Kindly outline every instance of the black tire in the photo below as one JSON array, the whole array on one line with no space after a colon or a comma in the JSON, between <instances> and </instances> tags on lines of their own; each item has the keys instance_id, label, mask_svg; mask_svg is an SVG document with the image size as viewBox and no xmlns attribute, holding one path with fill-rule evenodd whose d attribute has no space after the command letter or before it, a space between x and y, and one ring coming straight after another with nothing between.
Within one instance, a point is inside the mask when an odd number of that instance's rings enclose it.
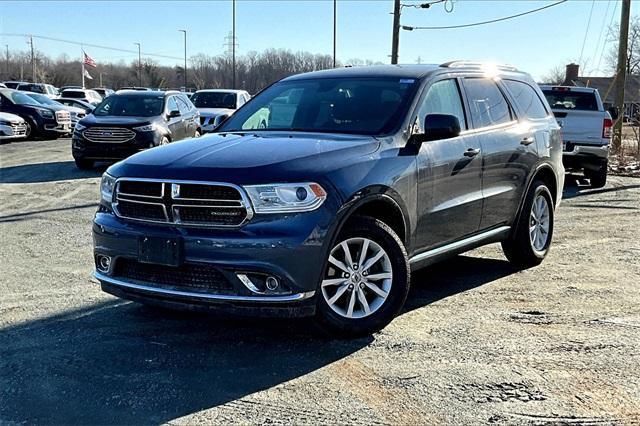
<instances>
[{"instance_id":1,"label":"black tire","mask_svg":"<svg viewBox=\"0 0 640 426\"><path fill-rule=\"evenodd\" d=\"M515 266L523 269L539 265L544 259L549 251L552 240L554 224L554 203L550 192L545 183L536 179L532 184L526 196L522 210L514 231L509 239L502 242L502 248L505 255L510 262ZM531 240L530 229L533 220L531 214L534 202L538 196L544 197L547 203L548 211L549 225L544 245L538 249L535 248Z\"/></svg>"},{"instance_id":2,"label":"black tire","mask_svg":"<svg viewBox=\"0 0 640 426\"><path fill-rule=\"evenodd\" d=\"M25 140L32 140L36 138L39 134L38 128L36 124L31 120L29 119L25 119L26 129L26 133Z\"/></svg>"},{"instance_id":3,"label":"black tire","mask_svg":"<svg viewBox=\"0 0 640 426\"><path fill-rule=\"evenodd\" d=\"M327 302L321 288L322 282L331 271L332 265L327 258L321 281L318 285L315 322L322 331L333 337L354 337L368 335L382 329L399 313L405 302L410 286L410 269L406 250L401 240L389 226L378 220L370 217L358 216L350 220L331 247L336 246L341 242L351 238L365 238L378 244L386 253L391 266L391 285L385 299L379 307L367 316L356 319L343 316L334 311ZM372 292L369 296L376 297Z\"/></svg>"},{"instance_id":4,"label":"black tire","mask_svg":"<svg viewBox=\"0 0 640 426\"><path fill-rule=\"evenodd\" d=\"M171 141L168 137L164 136L163 136L160 141L158 145L159 146L168 145Z\"/></svg>"},{"instance_id":5,"label":"black tire","mask_svg":"<svg viewBox=\"0 0 640 426\"><path fill-rule=\"evenodd\" d=\"M592 188L601 188L606 185L607 175L607 167L604 167L599 170L594 172L593 171L585 172L585 176L590 180L590 184Z\"/></svg>"},{"instance_id":6,"label":"black tire","mask_svg":"<svg viewBox=\"0 0 640 426\"><path fill-rule=\"evenodd\" d=\"M92 169L94 165L94 161L92 160L84 159L74 158L75 163L78 169L83 170L88 170Z\"/></svg>"}]
</instances>

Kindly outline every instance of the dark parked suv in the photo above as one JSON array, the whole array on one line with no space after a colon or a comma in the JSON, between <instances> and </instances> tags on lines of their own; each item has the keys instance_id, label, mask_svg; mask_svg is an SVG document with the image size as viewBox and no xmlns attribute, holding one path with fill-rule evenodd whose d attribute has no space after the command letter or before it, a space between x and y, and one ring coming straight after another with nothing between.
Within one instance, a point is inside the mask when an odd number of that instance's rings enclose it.
<instances>
[{"instance_id":1,"label":"dark parked suv","mask_svg":"<svg viewBox=\"0 0 640 426\"><path fill-rule=\"evenodd\" d=\"M317 323L334 334L355 335L372 332L386 325L401 309L408 294L411 270L488 243L501 242L508 260L521 267L537 266L547 254L552 240L554 209L560 201L564 176L560 130L542 93L529 75L508 67L457 62L440 65L388 66L328 70L288 77L266 89L233 114L213 135L137 154L109 168L101 181L101 204L93 222L96 276L105 291L126 299L169 306L256 313L260 315L315 316ZM284 98L288 108L271 108ZM267 114L266 127L256 117Z\"/></svg>"},{"instance_id":2,"label":"dark parked suv","mask_svg":"<svg viewBox=\"0 0 640 426\"><path fill-rule=\"evenodd\" d=\"M82 169L91 168L96 160L119 160L145 149L192 137L199 137L201 133L199 121L199 113L188 98L179 92L127 91L110 95L85 118L77 123L73 135L72 152L76 165Z\"/></svg>"},{"instance_id":3,"label":"dark parked suv","mask_svg":"<svg viewBox=\"0 0 640 426\"><path fill-rule=\"evenodd\" d=\"M69 133L71 129L71 117L69 112L61 105L58 106L41 104L37 101L23 92L12 89L0 89L0 112L5 112L17 115L23 118L26 123L26 137L29 138L37 136L48 138L54 138Z\"/></svg>"}]
</instances>

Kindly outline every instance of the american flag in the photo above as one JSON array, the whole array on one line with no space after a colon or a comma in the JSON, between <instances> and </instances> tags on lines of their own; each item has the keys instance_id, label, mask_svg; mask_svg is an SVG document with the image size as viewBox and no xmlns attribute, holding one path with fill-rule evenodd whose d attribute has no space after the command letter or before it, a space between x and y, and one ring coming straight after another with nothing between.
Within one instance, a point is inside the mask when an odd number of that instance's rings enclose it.
<instances>
[{"instance_id":1,"label":"american flag","mask_svg":"<svg viewBox=\"0 0 640 426\"><path fill-rule=\"evenodd\" d=\"M83 63L88 66L93 67L97 67L97 65L94 59L92 58L83 51L83 57L84 55Z\"/></svg>"}]
</instances>

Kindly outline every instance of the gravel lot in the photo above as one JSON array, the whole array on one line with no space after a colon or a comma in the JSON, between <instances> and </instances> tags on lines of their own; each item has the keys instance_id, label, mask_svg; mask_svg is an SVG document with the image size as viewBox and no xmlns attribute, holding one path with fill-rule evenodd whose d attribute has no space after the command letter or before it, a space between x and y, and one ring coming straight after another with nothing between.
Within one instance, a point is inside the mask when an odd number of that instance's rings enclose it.
<instances>
[{"instance_id":1,"label":"gravel lot","mask_svg":"<svg viewBox=\"0 0 640 426\"><path fill-rule=\"evenodd\" d=\"M92 276L91 220L97 202L100 170L82 173L73 166L68 138L55 141L20 142L0 146L0 423L156 424L239 423L468 424L472 423L537 424L640 424L640 179L611 177L606 189L592 190L571 179L557 215L553 251L540 267L520 272L511 269L495 244L415 274L407 310L382 332L369 338L347 341L329 341L312 333L308 321L238 320L164 311L122 301L102 293Z\"/></svg>"}]
</instances>

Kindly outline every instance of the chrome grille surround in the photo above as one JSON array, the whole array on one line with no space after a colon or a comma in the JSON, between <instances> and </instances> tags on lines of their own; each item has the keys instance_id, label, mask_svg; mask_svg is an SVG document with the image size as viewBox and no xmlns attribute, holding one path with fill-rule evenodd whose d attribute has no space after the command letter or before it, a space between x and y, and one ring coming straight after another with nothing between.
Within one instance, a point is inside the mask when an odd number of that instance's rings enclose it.
<instances>
[{"instance_id":1,"label":"chrome grille surround","mask_svg":"<svg viewBox=\"0 0 640 426\"><path fill-rule=\"evenodd\" d=\"M254 213L247 195L241 187L230 183L199 181L169 180L138 178L118 178L116 181L112 206L116 216L124 219L150 223L182 226L224 228L237 228L243 226L253 217ZM238 194L234 199L217 198L185 197L180 197L181 187L186 185L194 186L222 188L228 194ZM236 223L225 223L221 220L201 221L194 221L181 217L181 209L192 210L202 209L209 212L212 218L222 217L227 218L235 216L229 213L232 209L243 214L235 214L236 217L243 216L241 220ZM122 208L127 204L137 205L141 208L156 209L156 213L162 212L161 218L143 218L125 214ZM144 183L160 185L153 191L149 191L147 187L144 191L131 191L130 187L126 193L120 190L123 184L141 184Z\"/></svg>"},{"instance_id":2,"label":"chrome grille surround","mask_svg":"<svg viewBox=\"0 0 640 426\"><path fill-rule=\"evenodd\" d=\"M130 129L117 127L89 127L81 133L88 141L99 143L122 143L130 141L136 137L136 133Z\"/></svg>"},{"instance_id":3,"label":"chrome grille surround","mask_svg":"<svg viewBox=\"0 0 640 426\"><path fill-rule=\"evenodd\" d=\"M13 136L26 136L26 124L24 123L11 123L10 126L13 132Z\"/></svg>"},{"instance_id":4,"label":"chrome grille surround","mask_svg":"<svg viewBox=\"0 0 640 426\"><path fill-rule=\"evenodd\" d=\"M71 116L69 112L67 111L56 111L55 115L57 123L63 124L70 123L71 121Z\"/></svg>"}]
</instances>

